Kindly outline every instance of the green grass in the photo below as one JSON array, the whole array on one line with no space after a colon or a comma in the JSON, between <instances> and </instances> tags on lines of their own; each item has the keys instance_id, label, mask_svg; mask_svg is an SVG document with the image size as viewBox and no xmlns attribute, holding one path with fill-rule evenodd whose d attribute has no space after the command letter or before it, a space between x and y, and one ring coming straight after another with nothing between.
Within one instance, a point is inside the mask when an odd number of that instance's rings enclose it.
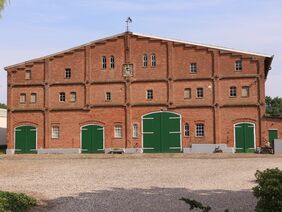
<instances>
[{"instance_id":1,"label":"green grass","mask_svg":"<svg viewBox=\"0 0 282 212\"><path fill-rule=\"evenodd\" d=\"M0 212L22 212L27 211L30 207L35 206L37 205L37 201L35 198L27 196L27 195L22 193L18 193L10 192L0 191Z\"/></svg>"}]
</instances>

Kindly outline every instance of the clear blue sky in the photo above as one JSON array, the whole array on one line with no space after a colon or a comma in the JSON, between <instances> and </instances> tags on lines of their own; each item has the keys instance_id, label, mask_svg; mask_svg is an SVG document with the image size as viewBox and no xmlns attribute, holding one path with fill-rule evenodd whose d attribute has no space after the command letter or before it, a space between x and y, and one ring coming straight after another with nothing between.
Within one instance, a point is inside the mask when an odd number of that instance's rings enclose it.
<instances>
[{"instance_id":1,"label":"clear blue sky","mask_svg":"<svg viewBox=\"0 0 282 212\"><path fill-rule=\"evenodd\" d=\"M271 54L276 55L266 84L266 94L272 96L282 96L282 0L276 0L160 0L52 0L10 0L10 4L5 9L0 20L0 102L6 102L6 74L2 67L59 51L94 40L125 31L125 20L128 15L132 18L131 31L148 34L181 39L191 41Z\"/></svg>"}]
</instances>

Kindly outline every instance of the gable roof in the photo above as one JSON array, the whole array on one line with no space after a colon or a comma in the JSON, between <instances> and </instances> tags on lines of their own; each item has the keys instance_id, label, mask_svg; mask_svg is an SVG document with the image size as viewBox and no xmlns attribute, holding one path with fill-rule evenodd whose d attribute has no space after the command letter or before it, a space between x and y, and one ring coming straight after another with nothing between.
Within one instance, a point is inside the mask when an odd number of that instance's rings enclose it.
<instances>
[{"instance_id":1,"label":"gable roof","mask_svg":"<svg viewBox=\"0 0 282 212\"><path fill-rule=\"evenodd\" d=\"M220 47L218 46L205 44L186 41L181 40L162 37L150 35L140 34L142 33L129 32L132 35L154 39L173 42L191 45L215 49L237 53L244 54L269 58L269 64L268 66L270 67L272 60L274 56L269 54L259 53L252 52L248 51L237 50L232 48ZM95 40L82 45L81 45L68 49L52 54L37 58L29 60L23 62L8 66L4 67L5 71L11 68L15 68L17 66L23 65L41 60L58 55L71 51L82 48L86 46L93 45L93 44L103 42L107 40L113 39L118 37L123 36L128 32L125 32L117 34L111 36L100 39Z\"/></svg>"}]
</instances>

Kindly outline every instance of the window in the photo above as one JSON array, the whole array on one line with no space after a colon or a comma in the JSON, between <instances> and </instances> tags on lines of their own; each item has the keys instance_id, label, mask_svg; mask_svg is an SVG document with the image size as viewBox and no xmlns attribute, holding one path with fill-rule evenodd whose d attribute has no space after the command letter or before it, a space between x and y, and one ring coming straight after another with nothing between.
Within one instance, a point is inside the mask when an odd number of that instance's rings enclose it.
<instances>
[{"instance_id":1,"label":"window","mask_svg":"<svg viewBox=\"0 0 282 212\"><path fill-rule=\"evenodd\" d=\"M26 94L22 94L24 93L20 94L20 103L26 103Z\"/></svg>"},{"instance_id":2,"label":"window","mask_svg":"<svg viewBox=\"0 0 282 212\"><path fill-rule=\"evenodd\" d=\"M184 99L191 99L191 88L185 88L184 91Z\"/></svg>"},{"instance_id":3,"label":"window","mask_svg":"<svg viewBox=\"0 0 282 212\"><path fill-rule=\"evenodd\" d=\"M152 100L153 98L153 90L147 90L147 100Z\"/></svg>"},{"instance_id":4,"label":"window","mask_svg":"<svg viewBox=\"0 0 282 212\"><path fill-rule=\"evenodd\" d=\"M110 59L110 68L113 69L115 68L115 61L114 56L111 56Z\"/></svg>"},{"instance_id":5,"label":"window","mask_svg":"<svg viewBox=\"0 0 282 212\"><path fill-rule=\"evenodd\" d=\"M137 124L133 124L133 129L132 134L133 132L132 137L134 138L138 138L138 125Z\"/></svg>"},{"instance_id":6,"label":"window","mask_svg":"<svg viewBox=\"0 0 282 212\"><path fill-rule=\"evenodd\" d=\"M197 98L203 98L204 94L204 92L203 88L197 88L196 93Z\"/></svg>"},{"instance_id":7,"label":"window","mask_svg":"<svg viewBox=\"0 0 282 212\"><path fill-rule=\"evenodd\" d=\"M156 67L156 55L153 53L151 56L151 65L152 67Z\"/></svg>"},{"instance_id":8,"label":"window","mask_svg":"<svg viewBox=\"0 0 282 212\"><path fill-rule=\"evenodd\" d=\"M144 54L143 57L143 66L145 69L148 65L148 58L147 54Z\"/></svg>"},{"instance_id":9,"label":"window","mask_svg":"<svg viewBox=\"0 0 282 212\"><path fill-rule=\"evenodd\" d=\"M204 124L196 124L196 137L204 137Z\"/></svg>"},{"instance_id":10,"label":"window","mask_svg":"<svg viewBox=\"0 0 282 212\"><path fill-rule=\"evenodd\" d=\"M71 69L70 68L66 68L65 71L65 77L66 79L70 79L71 77Z\"/></svg>"},{"instance_id":11,"label":"window","mask_svg":"<svg viewBox=\"0 0 282 212\"><path fill-rule=\"evenodd\" d=\"M52 129L52 139L58 139L60 134L60 128L57 126L53 126Z\"/></svg>"},{"instance_id":12,"label":"window","mask_svg":"<svg viewBox=\"0 0 282 212\"><path fill-rule=\"evenodd\" d=\"M31 78L31 71L30 70L26 70L25 73L25 78L26 80L30 80Z\"/></svg>"},{"instance_id":13,"label":"window","mask_svg":"<svg viewBox=\"0 0 282 212\"><path fill-rule=\"evenodd\" d=\"M249 97L249 86L243 86L242 89L242 97Z\"/></svg>"},{"instance_id":14,"label":"window","mask_svg":"<svg viewBox=\"0 0 282 212\"><path fill-rule=\"evenodd\" d=\"M102 69L106 69L107 67L106 60L106 56L102 56Z\"/></svg>"},{"instance_id":15,"label":"window","mask_svg":"<svg viewBox=\"0 0 282 212\"><path fill-rule=\"evenodd\" d=\"M64 92L60 92L59 95L59 101L61 102L65 102L65 93Z\"/></svg>"},{"instance_id":16,"label":"window","mask_svg":"<svg viewBox=\"0 0 282 212\"><path fill-rule=\"evenodd\" d=\"M107 101L111 101L112 97L111 96L111 92L106 92L105 99Z\"/></svg>"},{"instance_id":17,"label":"window","mask_svg":"<svg viewBox=\"0 0 282 212\"><path fill-rule=\"evenodd\" d=\"M186 123L184 125L184 136L187 137L190 135L189 125L190 124Z\"/></svg>"},{"instance_id":18,"label":"window","mask_svg":"<svg viewBox=\"0 0 282 212\"><path fill-rule=\"evenodd\" d=\"M37 99L37 94L35 93L31 93L31 103L36 103Z\"/></svg>"},{"instance_id":19,"label":"window","mask_svg":"<svg viewBox=\"0 0 282 212\"><path fill-rule=\"evenodd\" d=\"M114 128L114 137L117 138L122 138L122 126L120 125L116 125Z\"/></svg>"},{"instance_id":20,"label":"window","mask_svg":"<svg viewBox=\"0 0 282 212\"><path fill-rule=\"evenodd\" d=\"M190 73L197 73L197 63L190 63Z\"/></svg>"},{"instance_id":21,"label":"window","mask_svg":"<svg viewBox=\"0 0 282 212\"><path fill-rule=\"evenodd\" d=\"M70 101L72 102L76 102L77 98L76 92L71 92L70 95Z\"/></svg>"},{"instance_id":22,"label":"window","mask_svg":"<svg viewBox=\"0 0 282 212\"><path fill-rule=\"evenodd\" d=\"M236 62L235 60L235 70L237 71L241 71L242 69L242 61L241 60L237 60Z\"/></svg>"},{"instance_id":23,"label":"window","mask_svg":"<svg viewBox=\"0 0 282 212\"><path fill-rule=\"evenodd\" d=\"M237 95L237 90L235 86L231 86L229 90L229 96L232 97L236 97Z\"/></svg>"}]
</instances>

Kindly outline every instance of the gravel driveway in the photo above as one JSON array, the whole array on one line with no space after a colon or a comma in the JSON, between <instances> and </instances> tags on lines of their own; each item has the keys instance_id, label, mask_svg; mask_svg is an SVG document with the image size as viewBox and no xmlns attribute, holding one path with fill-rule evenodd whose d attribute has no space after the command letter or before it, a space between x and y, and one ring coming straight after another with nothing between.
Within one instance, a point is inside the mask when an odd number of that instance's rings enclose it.
<instances>
[{"instance_id":1,"label":"gravel driveway","mask_svg":"<svg viewBox=\"0 0 282 212\"><path fill-rule=\"evenodd\" d=\"M12 156L0 155L0 190L23 192L30 194L41 200L41 205L31 211L120 211L124 212L131 211L189 211L189 206L179 199L183 197L192 198L211 206L214 211L223 211L226 207L233 211L253 211L256 201L250 189L254 186L254 174L257 169L262 170L267 168L278 167L282 169L282 155L275 156L271 155L254 155L232 154L205 155L169 154L149 155L143 154L141 155L18 155Z\"/></svg>"}]
</instances>

